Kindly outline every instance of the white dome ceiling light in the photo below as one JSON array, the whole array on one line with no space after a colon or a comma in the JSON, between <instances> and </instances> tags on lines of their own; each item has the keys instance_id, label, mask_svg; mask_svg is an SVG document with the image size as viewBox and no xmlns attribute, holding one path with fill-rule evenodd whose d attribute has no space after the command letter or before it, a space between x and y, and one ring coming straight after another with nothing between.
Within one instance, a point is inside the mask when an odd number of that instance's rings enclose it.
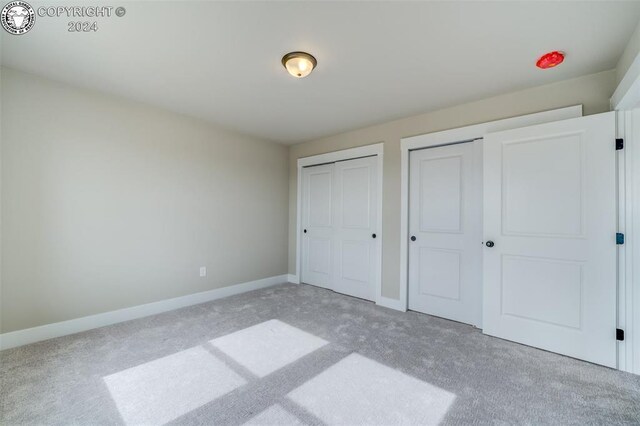
<instances>
[{"instance_id":1,"label":"white dome ceiling light","mask_svg":"<svg viewBox=\"0 0 640 426\"><path fill-rule=\"evenodd\" d=\"M290 52L283 56L282 61L283 65L291 75L297 78L302 78L308 76L313 70L316 67L317 63L316 59L307 52Z\"/></svg>"}]
</instances>

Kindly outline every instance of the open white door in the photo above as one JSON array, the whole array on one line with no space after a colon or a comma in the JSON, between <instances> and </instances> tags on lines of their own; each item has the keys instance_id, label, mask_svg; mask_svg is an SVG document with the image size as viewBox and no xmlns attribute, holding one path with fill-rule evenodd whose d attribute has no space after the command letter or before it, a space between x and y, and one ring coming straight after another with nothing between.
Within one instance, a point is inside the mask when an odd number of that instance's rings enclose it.
<instances>
[{"instance_id":1,"label":"open white door","mask_svg":"<svg viewBox=\"0 0 640 426\"><path fill-rule=\"evenodd\" d=\"M483 331L488 334L611 367L616 367L616 282L617 278L615 116L612 112L490 134L484 137L484 288Z\"/></svg>"},{"instance_id":2,"label":"open white door","mask_svg":"<svg viewBox=\"0 0 640 426\"><path fill-rule=\"evenodd\" d=\"M409 309L481 327L482 287L482 227L481 222L482 140L419 150L410 152L409 243Z\"/></svg>"},{"instance_id":3,"label":"open white door","mask_svg":"<svg viewBox=\"0 0 640 426\"><path fill-rule=\"evenodd\" d=\"M377 157L373 156L364 158L342 161L335 163L335 210L336 238L334 291L373 301L375 296L378 255L380 237L378 228L377 205L378 201L377 186Z\"/></svg>"},{"instance_id":4,"label":"open white door","mask_svg":"<svg viewBox=\"0 0 640 426\"><path fill-rule=\"evenodd\" d=\"M303 187L302 212L302 222L303 232L302 241L303 245L302 256L302 281L306 283L327 288L332 288L333 273L334 239L335 230L334 221L334 196L333 192L334 180L334 164L328 164L310 167L302 169Z\"/></svg>"}]
</instances>

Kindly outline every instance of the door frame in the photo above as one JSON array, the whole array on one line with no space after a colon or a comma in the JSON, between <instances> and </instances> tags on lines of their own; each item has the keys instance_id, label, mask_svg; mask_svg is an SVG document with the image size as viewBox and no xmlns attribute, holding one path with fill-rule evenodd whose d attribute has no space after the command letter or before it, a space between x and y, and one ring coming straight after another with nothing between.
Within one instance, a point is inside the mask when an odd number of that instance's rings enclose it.
<instances>
[{"instance_id":1,"label":"door frame","mask_svg":"<svg viewBox=\"0 0 640 426\"><path fill-rule=\"evenodd\" d=\"M378 222L378 232L380 236L376 243L377 268L374 281L375 287L375 303L380 304L382 298L382 250L384 237L382 220L383 196L383 165L384 143L378 143L369 145L341 150L317 155L300 158L297 161L296 237L296 251L295 264L296 272L294 276L290 277L290 281L297 284L301 283L302 241L302 193L303 189L302 180L302 168L306 167L371 156L377 156L377 180L376 189L378 192L377 212Z\"/></svg>"}]
</instances>

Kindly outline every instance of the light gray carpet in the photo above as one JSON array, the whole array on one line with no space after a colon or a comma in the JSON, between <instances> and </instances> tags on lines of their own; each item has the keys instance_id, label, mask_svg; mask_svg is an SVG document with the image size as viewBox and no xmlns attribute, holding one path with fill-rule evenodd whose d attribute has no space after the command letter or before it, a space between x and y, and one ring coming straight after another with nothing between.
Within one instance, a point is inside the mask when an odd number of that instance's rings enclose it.
<instances>
[{"instance_id":1,"label":"light gray carpet","mask_svg":"<svg viewBox=\"0 0 640 426\"><path fill-rule=\"evenodd\" d=\"M194 424L406 424L410 423L473 424L640 424L640 377L490 337L469 326L417 313L402 313L378 307L373 304L309 286L286 284L192 307L1 352L0 357L0 423L4 425L23 424L103 424L146 423Z\"/></svg>"}]
</instances>

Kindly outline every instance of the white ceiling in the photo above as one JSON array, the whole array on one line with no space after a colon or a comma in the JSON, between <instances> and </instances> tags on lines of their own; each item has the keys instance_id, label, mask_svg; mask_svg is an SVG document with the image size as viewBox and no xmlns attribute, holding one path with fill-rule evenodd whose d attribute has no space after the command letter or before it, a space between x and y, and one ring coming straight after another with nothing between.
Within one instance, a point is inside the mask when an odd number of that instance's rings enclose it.
<instances>
[{"instance_id":1,"label":"white ceiling","mask_svg":"<svg viewBox=\"0 0 640 426\"><path fill-rule=\"evenodd\" d=\"M114 2L127 8L125 17L100 19L97 33L83 34L67 32L68 18L37 18L34 28L25 36L2 35L2 64L77 85L124 96L204 119L244 133L284 143L294 143L515 90L614 68L640 17L640 2L250 2L145 2ZM296 50L306 50L316 56L319 65L311 76L299 80L289 76L279 61L283 54ZM540 54L556 49L567 51L566 62L556 69L541 71L533 65ZM59 3L31 2L34 7Z\"/></svg>"}]
</instances>

